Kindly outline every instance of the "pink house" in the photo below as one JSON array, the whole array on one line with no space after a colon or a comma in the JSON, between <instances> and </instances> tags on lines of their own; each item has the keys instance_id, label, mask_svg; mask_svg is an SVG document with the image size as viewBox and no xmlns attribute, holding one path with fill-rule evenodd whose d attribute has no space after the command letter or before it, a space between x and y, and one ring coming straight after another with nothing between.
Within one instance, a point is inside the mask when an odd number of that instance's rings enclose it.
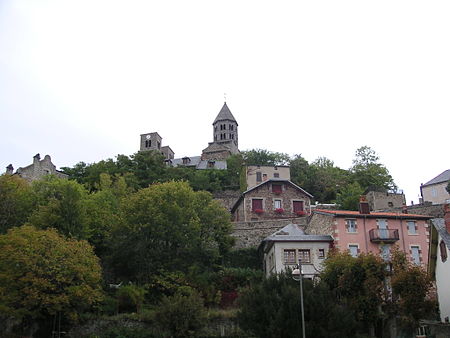
<instances>
[{"instance_id":1,"label":"pink house","mask_svg":"<svg viewBox=\"0 0 450 338\"><path fill-rule=\"evenodd\" d=\"M389 260L391 247L395 245L404 252L411 261L426 268L428 264L428 254L430 231L430 226L429 222L432 217L423 215L407 214L405 209L403 213L385 212L371 212L364 201L360 203L360 211L332 210L315 210L312 215L307 228L309 234L331 235L334 240L334 246L340 250L348 250L351 255L355 256L362 252L366 253L371 252L380 255Z\"/></svg>"}]
</instances>

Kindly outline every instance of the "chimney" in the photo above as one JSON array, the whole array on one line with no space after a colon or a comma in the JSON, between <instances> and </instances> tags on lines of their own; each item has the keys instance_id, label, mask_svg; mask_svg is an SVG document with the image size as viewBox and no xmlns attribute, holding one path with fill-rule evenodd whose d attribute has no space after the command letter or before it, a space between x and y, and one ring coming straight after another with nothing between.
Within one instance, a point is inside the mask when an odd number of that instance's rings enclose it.
<instances>
[{"instance_id":1,"label":"chimney","mask_svg":"<svg viewBox=\"0 0 450 338\"><path fill-rule=\"evenodd\" d=\"M404 204L402 207L402 213L404 214L408 214L408 209L406 205Z\"/></svg>"},{"instance_id":2,"label":"chimney","mask_svg":"<svg viewBox=\"0 0 450 338\"><path fill-rule=\"evenodd\" d=\"M33 164L35 164L39 162L40 160L40 155L39 153L37 154L33 157Z\"/></svg>"},{"instance_id":3,"label":"chimney","mask_svg":"<svg viewBox=\"0 0 450 338\"><path fill-rule=\"evenodd\" d=\"M368 201L367 201L365 196L363 195L364 196L360 196L359 206L359 210L360 214L370 214L370 209Z\"/></svg>"},{"instance_id":4,"label":"chimney","mask_svg":"<svg viewBox=\"0 0 450 338\"><path fill-rule=\"evenodd\" d=\"M6 174L11 175L13 174L14 169L12 165L13 164L9 164L6 168Z\"/></svg>"},{"instance_id":5,"label":"chimney","mask_svg":"<svg viewBox=\"0 0 450 338\"><path fill-rule=\"evenodd\" d=\"M444 206L444 214L445 226L448 233L450 234L450 204L448 203L447 202Z\"/></svg>"}]
</instances>

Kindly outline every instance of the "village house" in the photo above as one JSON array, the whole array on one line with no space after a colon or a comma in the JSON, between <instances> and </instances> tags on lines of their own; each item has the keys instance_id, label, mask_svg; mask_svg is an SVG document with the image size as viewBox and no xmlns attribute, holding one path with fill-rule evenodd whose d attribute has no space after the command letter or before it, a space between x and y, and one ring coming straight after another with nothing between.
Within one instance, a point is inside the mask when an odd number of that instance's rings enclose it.
<instances>
[{"instance_id":1,"label":"village house","mask_svg":"<svg viewBox=\"0 0 450 338\"><path fill-rule=\"evenodd\" d=\"M422 184L420 188L421 192L421 198L423 203L430 202L433 204L444 204L449 198L450 200L450 195L446 188L450 180L450 169L443 172L431 180L424 184Z\"/></svg>"},{"instance_id":2,"label":"village house","mask_svg":"<svg viewBox=\"0 0 450 338\"><path fill-rule=\"evenodd\" d=\"M272 274L284 272L295 269L300 259L302 265L303 277L312 279L318 276L322 270L322 263L327 256L333 241L332 237L328 235L307 235L298 224L289 224L266 238L261 242L260 249L263 253L264 267L264 273L267 278Z\"/></svg>"},{"instance_id":3,"label":"village house","mask_svg":"<svg viewBox=\"0 0 450 338\"><path fill-rule=\"evenodd\" d=\"M277 178L286 180L290 180L290 166L270 166L250 165L245 167L246 173L246 179L247 189L251 188L269 179L273 178Z\"/></svg>"},{"instance_id":4,"label":"village house","mask_svg":"<svg viewBox=\"0 0 450 338\"><path fill-rule=\"evenodd\" d=\"M341 251L348 250L352 256L356 256L360 253L369 253L380 254L384 259L389 260L392 246L396 245L400 250L406 253L407 257L415 264L420 265L426 268L428 263L428 257L430 230L429 222L432 217L427 215L407 214L405 208L402 213L390 212L371 212L367 200L361 199L359 211L335 210L314 210L306 229L307 233L321 235L331 235L334 240L334 246Z\"/></svg>"},{"instance_id":5,"label":"village house","mask_svg":"<svg viewBox=\"0 0 450 338\"><path fill-rule=\"evenodd\" d=\"M313 196L292 182L288 180L276 178L271 178L245 191L231 208L232 218L235 222L245 221L244 222L252 221L271 220L285 218L292 218L306 215L309 212L311 200Z\"/></svg>"},{"instance_id":6,"label":"village house","mask_svg":"<svg viewBox=\"0 0 450 338\"><path fill-rule=\"evenodd\" d=\"M449 323L450 315L450 294L449 290L450 282L450 204L445 204L445 214L444 218L436 218L432 220L430 247L430 261L428 269L429 274L435 279L439 306L440 320L443 322Z\"/></svg>"}]
</instances>

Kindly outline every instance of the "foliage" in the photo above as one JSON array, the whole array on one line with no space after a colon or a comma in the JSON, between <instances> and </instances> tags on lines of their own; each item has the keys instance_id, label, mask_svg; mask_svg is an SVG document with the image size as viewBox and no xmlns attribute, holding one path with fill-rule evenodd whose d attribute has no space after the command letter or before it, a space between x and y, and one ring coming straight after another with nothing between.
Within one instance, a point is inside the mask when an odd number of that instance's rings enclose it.
<instances>
[{"instance_id":1,"label":"foliage","mask_svg":"<svg viewBox=\"0 0 450 338\"><path fill-rule=\"evenodd\" d=\"M238 321L242 329L251 331L256 337L298 337L302 330L301 321L299 283L294 281L289 274L281 274L272 276L261 283L250 288L239 299L240 309L238 313ZM303 286L304 294L305 323L306 335L310 337L353 337L358 325L355 321L351 312L334 302L331 291L321 285L314 286L309 280L304 280Z\"/></svg>"},{"instance_id":2,"label":"foliage","mask_svg":"<svg viewBox=\"0 0 450 338\"><path fill-rule=\"evenodd\" d=\"M54 229L40 230L30 226L22 226L22 227L10 229L7 234L0 236L0 312L19 319L34 318L41 318L61 312L72 320L76 320L79 313L101 300L102 294L100 286L101 272L98 258L94 254L92 248L87 242L63 238Z\"/></svg>"},{"instance_id":3,"label":"foliage","mask_svg":"<svg viewBox=\"0 0 450 338\"><path fill-rule=\"evenodd\" d=\"M232 243L230 218L228 212L212 199L211 195L206 192L194 192L186 182L169 182L152 185L129 196L123 212L124 224L113 231L111 247L112 260L118 275L139 280L144 283L149 280L153 274L162 269L169 271L185 271L191 266L195 264L206 267L215 264L231 247Z\"/></svg>"},{"instance_id":4,"label":"foliage","mask_svg":"<svg viewBox=\"0 0 450 338\"><path fill-rule=\"evenodd\" d=\"M135 310L135 312L139 313L141 309L144 302L146 291L143 287L141 287L134 285L126 285L121 287L117 290L116 295L118 301L119 311L128 311Z\"/></svg>"},{"instance_id":5,"label":"foliage","mask_svg":"<svg viewBox=\"0 0 450 338\"><path fill-rule=\"evenodd\" d=\"M6 231L10 228L23 225L32 211L34 206L34 197L30 185L23 179L16 175L9 175L5 174L0 176L0 234L6 233Z\"/></svg>"},{"instance_id":6,"label":"foliage","mask_svg":"<svg viewBox=\"0 0 450 338\"><path fill-rule=\"evenodd\" d=\"M207 316L206 310L203 306L203 302L200 296L195 292L186 295L182 293L177 293L173 296L163 298L157 311L156 319L160 327L170 332L172 337L187 337L192 336L204 327Z\"/></svg>"},{"instance_id":7,"label":"foliage","mask_svg":"<svg viewBox=\"0 0 450 338\"><path fill-rule=\"evenodd\" d=\"M379 309L385 299L384 281L386 276L386 266L384 261L378 256L371 254L361 254L357 257L353 257L347 252L334 252L328 256L324 263L324 269L321 275L322 281L334 292L344 305L348 306L357 316L358 320L364 322L367 326L371 325L375 326L378 319L381 319Z\"/></svg>"},{"instance_id":8,"label":"foliage","mask_svg":"<svg viewBox=\"0 0 450 338\"><path fill-rule=\"evenodd\" d=\"M246 165L252 165L273 166L286 165L289 163L290 159L289 155L284 153L274 152L262 149L253 149L246 151L242 152L243 157Z\"/></svg>"},{"instance_id":9,"label":"foliage","mask_svg":"<svg viewBox=\"0 0 450 338\"><path fill-rule=\"evenodd\" d=\"M339 206L340 209L349 210L358 210L360 197L364 192L358 182L354 182L344 187L338 194L337 192L336 202Z\"/></svg>"},{"instance_id":10,"label":"foliage","mask_svg":"<svg viewBox=\"0 0 450 338\"><path fill-rule=\"evenodd\" d=\"M36 197L37 207L28 220L28 224L41 229L55 228L63 235L80 239L87 239L89 230L87 224L85 202L87 197L87 193L83 186L76 182L58 178L54 176L50 175L40 180L34 182L32 186L34 193Z\"/></svg>"},{"instance_id":11,"label":"foliage","mask_svg":"<svg viewBox=\"0 0 450 338\"><path fill-rule=\"evenodd\" d=\"M251 247L250 248L236 249L229 252L225 255L223 264L225 267L238 268L248 268L256 270L261 270L262 259L259 254L257 248Z\"/></svg>"},{"instance_id":12,"label":"foliage","mask_svg":"<svg viewBox=\"0 0 450 338\"><path fill-rule=\"evenodd\" d=\"M362 146L356 150L355 157L353 161L353 165L350 170L352 180L358 182L363 189L366 189L370 187L381 187L386 189L395 190L397 189L392 177L386 167L378 162L379 158L375 151L367 146Z\"/></svg>"}]
</instances>

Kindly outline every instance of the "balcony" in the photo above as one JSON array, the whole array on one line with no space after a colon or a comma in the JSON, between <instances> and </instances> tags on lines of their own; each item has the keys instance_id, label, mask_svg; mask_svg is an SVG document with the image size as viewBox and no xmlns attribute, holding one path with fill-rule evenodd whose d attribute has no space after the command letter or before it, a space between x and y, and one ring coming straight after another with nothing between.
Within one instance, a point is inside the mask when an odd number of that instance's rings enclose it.
<instances>
[{"instance_id":1,"label":"balcony","mask_svg":"<svg viewBox=\"0 0 450 338\"><path fill-rule=\"evenodd\" d=\"M388 229L373 229L369 231L369 233L370 241L374 243L393 243L399 240L399 234L397 229L392 230Z\"/></svg>"}]
</instances>

